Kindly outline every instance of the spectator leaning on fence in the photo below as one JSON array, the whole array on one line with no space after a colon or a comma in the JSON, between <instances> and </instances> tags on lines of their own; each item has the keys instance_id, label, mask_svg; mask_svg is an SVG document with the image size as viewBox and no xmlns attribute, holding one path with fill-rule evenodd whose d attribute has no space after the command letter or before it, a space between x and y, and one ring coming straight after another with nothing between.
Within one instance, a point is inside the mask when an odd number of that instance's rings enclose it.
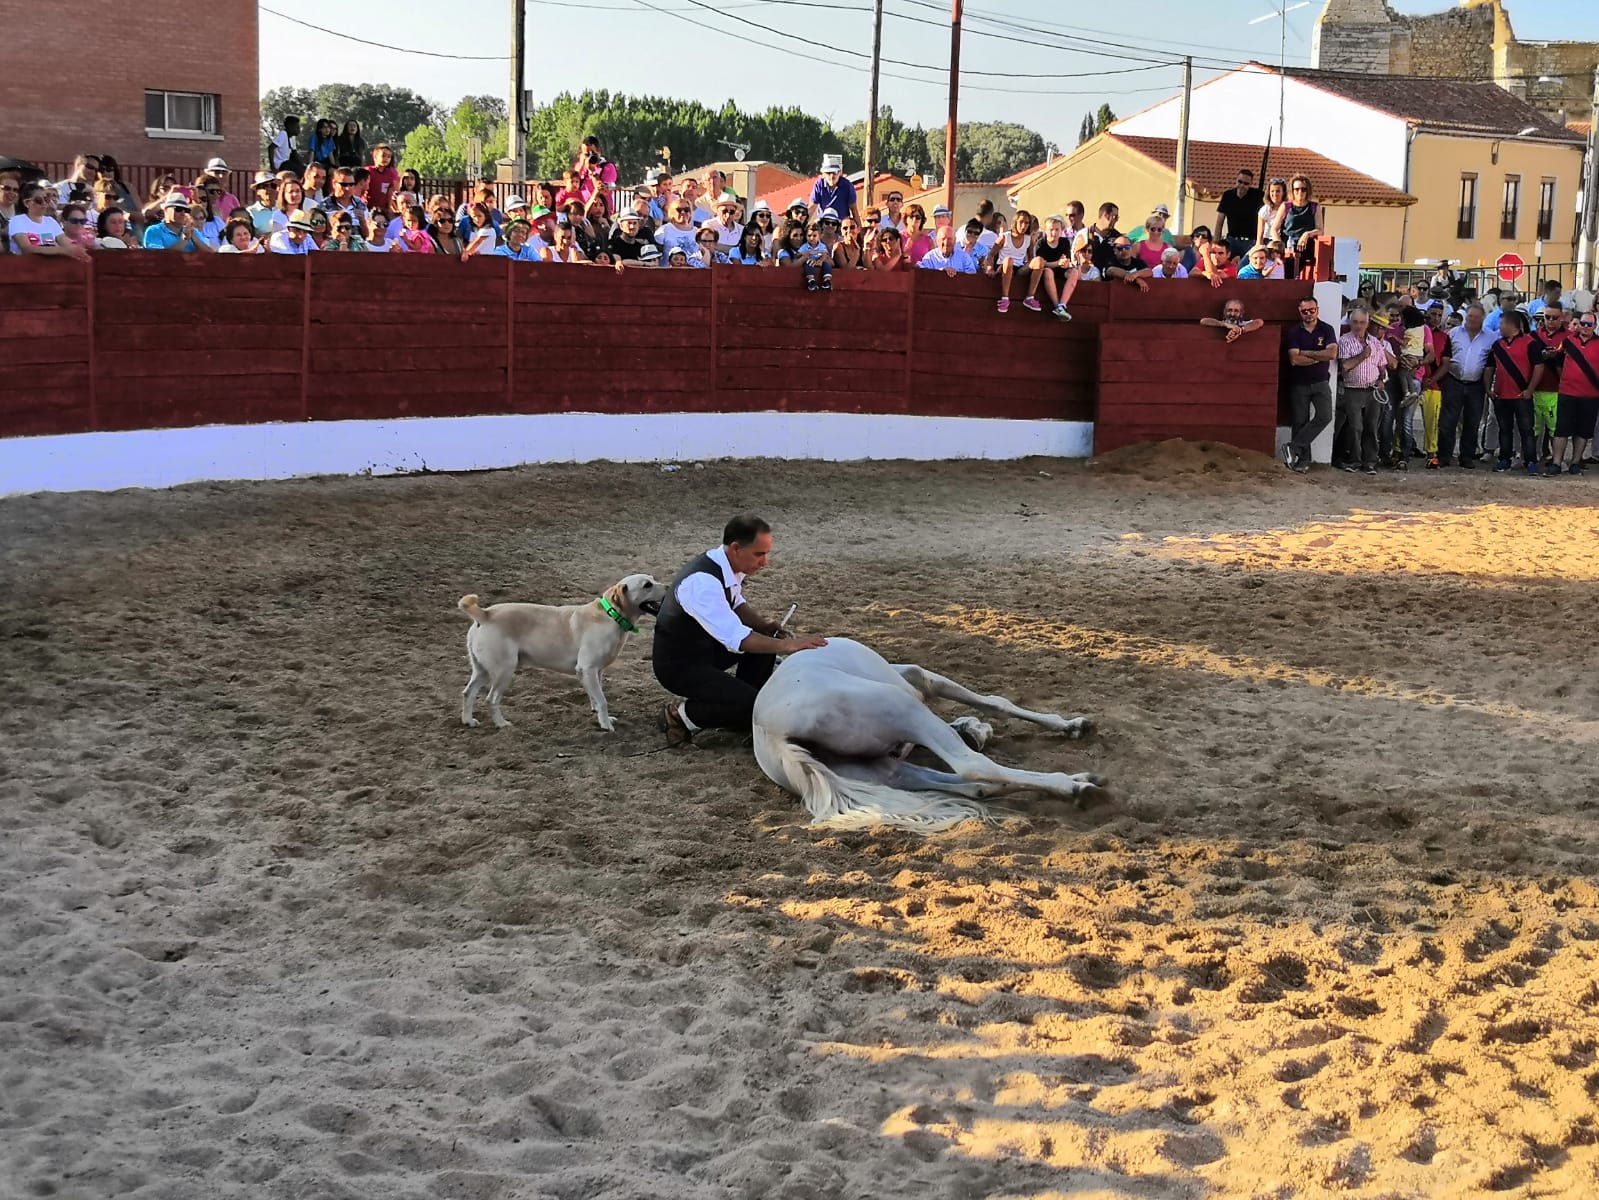
<instances>
[{"instance_id":1,"label":"spectator leaning on fence","mask_svg":"<svg viewBox=\"0 0 1599 1200\"><path fill-rule=\"evenodd\" d=\"M1245 308L1242 301L1234 299L1225 301L1221 318L1206 317L1198 319L1201 326L1218 328L1225 331L1224 342L1232 343L1244 335L1258 330L1264 327L1264 321L1260 319L1246 319Z\"/></svg>"},{"instance_id":2,"label":"spectator leaning on fence","mask_svg":"<svg viewBox=\"0 0 1599 1200\"><path fill-rule=\"evenodd\" d=\"M95 246L97 250L139 249L141 245L132 230L127 213L120 208L112 207L100 212L97 217Z\"/></svg>"},{"instance_id":3,"label":"spectator leaning on fence","mask_svg":"<svg viewBox=\"0 0 1599 1200\"><path fill-rule=\"evenodd\" d=\"M830 209L841 217L850 216L859 220L860 214L854 185L842 172L842 156L835 154L823 155L820 174L813 183L809 199L808 212L813 219L823 210Z\"/></svg>"},{"instance_id":4,"label":"spectator leaning on fence","mask_svg":"<svg viewBox=\"0 0 1599 1200\"><path fill-rule=\"evenodd\" d=\"M941 270L952 277L958 274L976 274L978 269L977 263L965 249L956 245L953 227L948 224L938 227L934 248L926 253L917 265L921 269Z\"/></svg>"},{"instance_id":5,"label":"spectator leaning on fence","mask_svg":"<svg viewBox=\"0 0 1599 1200\"><path fill-rule=\"evenodd\" d=\"M312 226L309 214L303 211L295 211L289 215L289 219L284 229L274 233L267 240L267 248L270 253L295 255L306 255L316 249L311 239Z\"/></svg>"},{"instance_id":6,"label":"spectator leaning on fence","mask_svg":"<svg viewBox=\"0 0 1599 1200\"><path fill-rule=\"evenodd\" d=\"M21 193L21 212L10 217L7 230L13 254L84 259L88 256L82 247L66 238L62 226L49 212L49 186L40 180L24 186Z\"/></svg>"}]
</instances>

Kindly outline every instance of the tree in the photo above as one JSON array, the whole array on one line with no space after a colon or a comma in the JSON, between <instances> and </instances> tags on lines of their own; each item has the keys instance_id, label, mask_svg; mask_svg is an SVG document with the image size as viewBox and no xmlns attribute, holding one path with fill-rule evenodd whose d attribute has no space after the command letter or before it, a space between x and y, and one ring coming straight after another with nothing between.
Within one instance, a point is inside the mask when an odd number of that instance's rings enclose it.
<instances>
[{"instance_id":1,"label":"tree","mask_svg":"<svg viewBox=\"0 0 1599 1200\"><path fill-rule=\"evenodd\" d=\"M396 145L419 125L437 122L439 114L434 104L410 89L383 84L360 84L326 83L313 89L282 87L270 90L261 99L261 118L263 138L268 141L281 129L286 115L299 116L307 133L324 115L342 127L346 120L358 120L368 145L386 141Z\"/></svg>"},{"instance_id":2,"label":"tree","mask_svg":"<svg viewBox=\"0 0 1599 1200\"><path fill-rule=\"evenodd\" d=\"M419 124L406 137L400 160L403 165L414 168L425 178L462 176L466 173L469 140L476 138L482 142L481 162L485 167L507 153L507 128L504 102L488 96L467 96L456 105L442 129L433 123Z\"/></svg>"},{"instance_id":3,"label":"tree","mask_svg":"<svg viewBox=\"0 0 1599 1200\"><path fill-rule=\"evenodd\" d=\"M1095 114L1085 114L1079 130L1079 146L1103 132L1119 118L1109 106L1103 102Z\"/></svg>"}]
</instances>

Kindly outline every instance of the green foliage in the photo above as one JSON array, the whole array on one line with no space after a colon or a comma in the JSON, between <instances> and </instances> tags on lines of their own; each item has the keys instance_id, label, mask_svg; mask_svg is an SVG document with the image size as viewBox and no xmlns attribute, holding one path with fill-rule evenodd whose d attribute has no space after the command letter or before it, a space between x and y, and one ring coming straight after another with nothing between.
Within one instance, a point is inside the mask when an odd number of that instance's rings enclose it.
<instances>
[{"instance_id":1,"label":"green foliage","mask_svg":"<svg viewBox=\"0 0 1599 1200\"><path fill-rule=\"evenodd\" d=\"M1096 113L1085 114L1079 129L1079 146L1101 133L1119 118L1109 106L1103 102Z\"/></svg>"},{"instance_id":2,"label":"green foliage","mask_svg":"<svg viewBox=\"0 0 1599 1200\"><path fill-rule=\"evenodd\" d=\"M301 117L303 133L308 135L318 118L326 116L342 127L346 120L359 121L368 146L385 140L396 146L418 125L436 122L439 114L434 104L410 89L382 84L359 84L327 83L314 89L282 87L268 91L261 99L261 122L263 138L267 142L282 128L284 116L293 115Z\"/></svg>"},{"instance_id":3,"label":"green foliage","mask_svg":"<svg viewBox=\"0 0 1599 1200\"><path fill-rule=\"evenodd\" d=\"M481 161L485 168L507 153L506 105L490 96L469 96L462 99L451 112L442 129L434 124L420 124L407 135L400 159L402 165L416 169L424 178L457 177L465 174L468 158L468 141L474 137L482 140Z\"/></svg>"},{"instance_id":4,"label":"green foliage","mask_svg":"<svg viewBox=\"0 0 1599 1200\"><path fill-rule=\"evenodd\" d=\"M965 181L992 182L1044 160L1045 153L1044 137L1022 125L1005 122L973 122L960 124L956 152L956 178ZM924 174L942 176L945 150L945 130L941 127L925 130L918 126L908 127L894 118L891 108L885 106L879 113L877 169L900 172L907 161ZM846 170L863 169L866 131L864 120L848 126L838 135L845 148Z\"/></svg>"},{"instance_id":5,"label":"green foliage","mask_svg":"<svg viewBox=\"0 0 1599 1200\"><path fill-rule=\"evenodd\" d=\"M603 90L561 94L530 113L528 140L530 173L553 179L572 163L583 136L597 136L604 155L616 164L621 180L635 180L662 161L662 148L670 150L670 163L679 170L733 158L732 142L750 146L746 158L777 161L802 171L819 170L821 156L841 149L839 139L825 123L795 108L771 108L762 113L744 113L729 100L716 110L697 102L660 97L613 94Z\"/></svg>"},{"instance_id":6,"label":"green foliage","mask_svg":"<svg viewBox=\"0 0 1599 1200\"><path fill-rule=\"evenodd\" d=\"M528 114L527 147L530 176L556 180L571 163L584 136L595 135L623 182L638 180L670 150L670 164L679 171L734 158L731 142L748 146L748 159L774 161L805 173L818 171L823 154L843 152L847 171L864 166L864 121L834 132L824 121L791 106L746 113L729 100L714 109L698 102L655 96L632 96L600 90L561 94ZM446 111L407 89L378 85L326 84L314 89L279 87L262 97L262 135L269 141L287 114L299 115L309 125L319 116L360 120L369 145L383 139L402 148L399 161L430 178L464 173L467 140L482 138L485 165L508 153L505 100L491 95L468 96ZM960 178L993 181L1044 158L1043 138L1021 125L995 122L962 124L958 166ZM943 131L903 125L886 106L879 120L879 160L885 171L908 161L924 173L942 171Z\"/></svg>"}]
</instances>

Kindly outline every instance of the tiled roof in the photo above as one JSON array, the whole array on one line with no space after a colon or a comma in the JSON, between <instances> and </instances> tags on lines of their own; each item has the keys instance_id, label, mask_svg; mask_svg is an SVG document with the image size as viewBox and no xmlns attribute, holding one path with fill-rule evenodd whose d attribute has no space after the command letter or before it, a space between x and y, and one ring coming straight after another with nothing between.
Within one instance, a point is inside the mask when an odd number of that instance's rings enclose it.
<instances>
[{"instance_id":1,"label":"tiled roof","mask_svg":"<svg viewBox=\"0 0 1599 1200\"><path fill-rule=\"evenodd\" d=\"M1023 182L1031 176L1045 168L1049 164L1045 162L1040 162L1005 177L997 181L997 185L1011 186L1013 187Z\"/></svg>"},{"instance_id":2,"label":"tiled roof","mask_svg":"<svg viewBox=\"0 0 1599 1200\"><path fill-rule=\"evenodd\" d=\"M1301 147L1271 147L1268 174L1284 178L1301 173L1312 180L1314 198L1324 202L1405 206L1415 203L1415 197L1369 176L1356 172L1318 153ZM1245 167L1258 171L1264 146L1190 140L1188 148L1187 178L1201 199L1215 199L1235 184L1238 168ZM1105 136L1175 172L1178 146L1175 139L1125 135L1110 131Z\"/></svg>"},{"instance_id":3,"label":"tiled roof","mask_svg":"<svg viewBox=\"0 0 1599 1200\"><path fill-rule=\"evenodd\" d=\"M1540 113L1537 109L1493 83L1422 77L1325 72L1307 68L1287 67L1283 73L1316 88L1428 128L1485 134L1503 137L1529 136L1566 141L1577 141L1579 136ZM1263 64L1253 64L1273 74L1278 68Z\"/></svg>"}]
</instances>

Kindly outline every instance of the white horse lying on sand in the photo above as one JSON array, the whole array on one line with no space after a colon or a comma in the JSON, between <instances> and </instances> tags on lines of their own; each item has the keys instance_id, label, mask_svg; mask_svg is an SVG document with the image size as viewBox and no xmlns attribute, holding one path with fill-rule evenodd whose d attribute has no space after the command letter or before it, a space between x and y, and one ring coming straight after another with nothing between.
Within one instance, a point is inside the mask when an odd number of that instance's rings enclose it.
<instances>
[{"instance_id":1,"label":"white horse lying on sand","mask_svg":"<svg viewBox=\"0 0 1599 1200\"><path fill-rule=\"evenodd\" d=\"M914 665L892 665L867 646L846 638L831 638L826 646L787 655L757 696L753 716L755 757L768 778L801 798L816 824L838 828L864 828L882 823L931 833L970 818L986 819L990 814L977 800L1020 789L1034 789L1065 797L1078 797L1104 784L1097 775L1031 772L1003 767L980 753L993 728L970 715L946 724L923 703L936 697L954 700L988 714L1018 717L1078 739L1091 729L1091 721L1026 710L999 696L981 696L944 677ZM931 770L903 760L914 746L924 746L949 766L950 772Z\"/></svg>"}]
</instances>

